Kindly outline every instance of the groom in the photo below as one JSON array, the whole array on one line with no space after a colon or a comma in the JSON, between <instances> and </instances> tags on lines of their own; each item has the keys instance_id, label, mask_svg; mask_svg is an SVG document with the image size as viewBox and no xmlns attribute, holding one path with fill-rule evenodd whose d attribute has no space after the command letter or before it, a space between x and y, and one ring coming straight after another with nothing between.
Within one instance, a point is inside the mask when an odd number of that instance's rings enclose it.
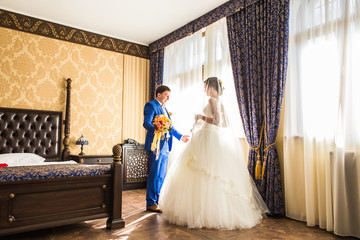
<instances>
[{"instance_id":1,"label":"groom","mask_svg":"<svg viewBox=\"0 0 360 240\"><path fill-rule=\"evenodd\" d=\"M183 135L177 131L173 126L171 131L166 134L164 140L160 140L160 151L158 159L156 159L156 155L151 149L151 145L154 137L154 133L155 129L152 122L156 116L162 114L166 116L171 120L168 112L166 108L165 109L165 104L169 99L171 91L170 88L164 85L161 85L157 87L155 95L156 99L147 103L144 108L144 119L143 126L147 131L145 143L145 150L147 150L149 158L149 171L147 179L147 186L146 201L147 210L154 212L162 212L158 206L159 195L164 179L166 175L168 160L169 152L171 151L172 145L173 135L179 140L181 140L186 143L190 137L187 135Z\"/></svg>"}]
</instances>

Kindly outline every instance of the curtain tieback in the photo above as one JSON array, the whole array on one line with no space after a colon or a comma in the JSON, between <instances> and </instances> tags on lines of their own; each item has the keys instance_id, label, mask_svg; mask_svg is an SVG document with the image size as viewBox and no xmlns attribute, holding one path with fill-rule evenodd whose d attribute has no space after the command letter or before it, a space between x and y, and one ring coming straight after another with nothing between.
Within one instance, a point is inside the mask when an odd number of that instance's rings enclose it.
<instances>
[{"instance_id":1,"label":"curtain tieback","mask_svg":"<svg viewBox=\"0 0 360 240\"><path fill-rule=\"evenodd\" d=\"M270 148L271 147L275 145L276 143L276 139L275 141L264 149L264 159L262 167L261 179L263 179L265 168L266 166L266 162L267 152Z\"/></svg>"},{"instance_id":2,"label":"curtain tieback","mask_svg":"<svg viewBox=\"0 0 360 240\"><path fill-rule=\"evenodd\" d=\"M260 138L258 147L252 147L249 142L249 148L253 150L257 153L257 160L255 168L255 179L260 180L258 179L262 179L262 166L260 154L260 150L262 138L264 130L264 122L266 121L263 121L260 134Z\"/></svg>"},{"instance_id":3,"label":"curtain tieback","mask_svg":"<svg viewBox=\"0 0 360 240\"><path fill-rule=\"evenodd\" d=\"M264 173L266 166L266 162L267 152L270 148L276 144L276 140L265 148L264 151L264 159L262 163L261 161L260 150L262 138L264 134L264 125L265 121L263 121L262 128L261 128L259 144L257 147L252 147L249 143L249 148L253 150L257 153L257 160L255 168L255 179L258 180L263 179Z\"/></svg>"}]
</instances>

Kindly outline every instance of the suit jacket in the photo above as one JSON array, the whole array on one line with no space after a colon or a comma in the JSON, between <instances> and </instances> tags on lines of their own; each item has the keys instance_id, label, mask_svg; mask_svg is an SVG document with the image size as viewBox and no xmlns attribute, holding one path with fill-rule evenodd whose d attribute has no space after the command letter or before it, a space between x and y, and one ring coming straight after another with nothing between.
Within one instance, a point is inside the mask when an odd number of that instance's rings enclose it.
<instances>
[{"instance_id":1,"label":"suit jacket","mask_svg":"<svg viewBox=\"0 0 360 240\"><path fill-rule=\"evenodd\" d=\"M143 125L146 130L147 130L144 149L147 150L151 150L151 145L154 137L154 133L155 129L152 122L155 117L155 116L163 114L166 116L166 115L163 111L163 109L159 102L156 99L147 103L146 104L144 108L144 120ZM172 125L172 131L168 132L170 136L168 142L169 147L169 151L171 151L172 145L173 136L174 136L179 140L180 140L182 136ZM160 149L161 149L163 145L166 140L161 140L160 143ZM168 113L166 107L165 109L171 121L170 115Z\"/></svg>"}]
</instances>

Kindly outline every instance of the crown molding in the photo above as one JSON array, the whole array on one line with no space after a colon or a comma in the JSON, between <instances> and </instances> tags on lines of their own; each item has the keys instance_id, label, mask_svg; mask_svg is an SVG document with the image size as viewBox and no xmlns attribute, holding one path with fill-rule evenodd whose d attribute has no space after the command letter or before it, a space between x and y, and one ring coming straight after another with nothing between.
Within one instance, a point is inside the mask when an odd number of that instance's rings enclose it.
<instances>
[{"instance_id":1,"label":"crown molding","mask_svg":"<svg viewBox=\"0 0 360 240\"><path fill-rule=\"evenodd\" d=\"M78 29L55 23L43 20L20 14L0 9L0 27L8 28L20 31L34 34L55 39L66 41L83 45L102 49L125 54L147 59L149 59L149 47L142 45L94 33Z\"/></svg>"}]
</instances>

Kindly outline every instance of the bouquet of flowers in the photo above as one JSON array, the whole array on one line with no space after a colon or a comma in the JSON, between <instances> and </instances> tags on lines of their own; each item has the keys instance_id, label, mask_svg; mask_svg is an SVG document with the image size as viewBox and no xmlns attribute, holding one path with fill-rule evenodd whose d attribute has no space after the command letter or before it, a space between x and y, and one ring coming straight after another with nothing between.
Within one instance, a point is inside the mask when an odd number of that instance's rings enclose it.
<instances>
[{"instance_id":1,"label":"bouquet of flowers","mask_svg":"<svg viewBox=\"0 0 360 240\"><path fill-rule=\"evenodd\" d=\"M172 129L172 125L171 120L167 117L165 115L161 114L156 116L155 117L153 121L153 125L155 129L153 141L151 146L151 150L154 151L156 151L156 159L158 159L160 146L160 140L162 140L165 138L165 134L171 131Z\"/></svg>"}]
</instances>

